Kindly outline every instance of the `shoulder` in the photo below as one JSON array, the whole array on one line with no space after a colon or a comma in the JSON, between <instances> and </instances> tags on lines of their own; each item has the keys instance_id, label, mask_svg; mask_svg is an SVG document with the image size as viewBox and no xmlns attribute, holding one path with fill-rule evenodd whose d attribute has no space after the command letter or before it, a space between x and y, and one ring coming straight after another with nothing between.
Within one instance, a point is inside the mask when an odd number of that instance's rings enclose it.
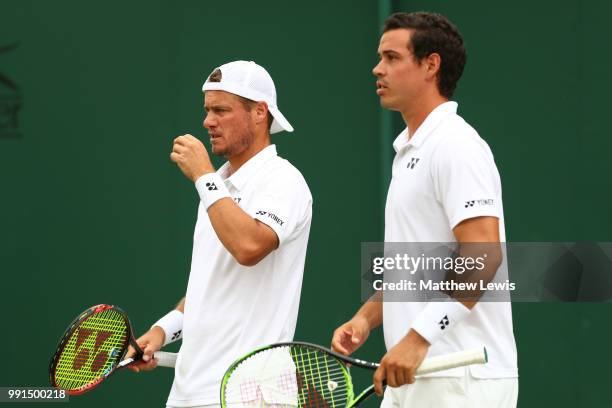
<instances>
[{"instance_id":1,"label":"shoulder","mask_svg":"<svg viewBox=\"0 0 612 408\"><path fill-rule=\"evenodd\" d=\"M302 173L291 163L287 160L279 156L278 156L267 162L262 171L262 178L264 183L293 192L300 192L307 195L309 197L311 197L310 189Z\"/></svg>"},{"instance_id":2,"label":"shoulder","mask_svg":"<svg viewBox=\"0 0 612 408\"><path fill-rule=\"evenodd\" d=\"M433 153L434 159L445 161L450 160L459 160L477 157L483 157L492 158L492 153L490 148L486 141L481 137L476 130L461 117L457 115L454 115L443 123L436 131L440 133L437 138L437 142Z\"/></svg>"}]
</instances>

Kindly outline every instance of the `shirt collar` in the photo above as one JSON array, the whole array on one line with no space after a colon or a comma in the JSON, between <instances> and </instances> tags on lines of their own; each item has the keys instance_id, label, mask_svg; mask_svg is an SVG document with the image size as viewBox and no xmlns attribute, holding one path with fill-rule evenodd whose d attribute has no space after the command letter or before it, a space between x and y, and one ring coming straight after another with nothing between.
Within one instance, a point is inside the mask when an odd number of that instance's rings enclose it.
<instances>
[{"instance_id":1,"label":"shirt collar","mask_svg":"<svg viewBox=\"0 0 612 408\"><path fill-rule=\"evenodd\" d=\"M404 129L398 136L393 143L393 146L396 152L398 152L408 146L419 147L424 141L426 136L434 130L448 115L456 113L458 104L452 100L438 105L426 118L409 140L407 139L408 132L408 128Z\"/></svg>"},{"instance_id":2,"label":"shirt collar","mask_svg":"<svg viewBox=\"0 0 612 408\"><path fill-rule=\"evenodd\" d=\"M260 168L268 161L273 158L277 157L276 145L271 144L260 151L241 166L238 170L228 177L230 165L229 161L225 163L218 169L217 173L224 179L230 182L238 191L242 190L248 181L257 171Z\"/></svg>"}]
</instances>

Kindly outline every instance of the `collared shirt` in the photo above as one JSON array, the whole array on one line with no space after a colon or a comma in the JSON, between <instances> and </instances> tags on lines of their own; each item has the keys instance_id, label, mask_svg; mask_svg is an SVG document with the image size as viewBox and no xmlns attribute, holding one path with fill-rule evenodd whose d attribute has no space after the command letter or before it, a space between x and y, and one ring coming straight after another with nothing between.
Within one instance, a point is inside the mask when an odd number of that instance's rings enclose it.
<instances>
[{"instance_id":1,"label":"collared shirt","mask_svg":"<svg viewBox=\"0 0 612 408\"><path fill-rule=\"evenodd\" d=\"M396 138L393 144L396 154L393 162L392 177L388 193L385 214L385 242L438 243L452 243L457 241L452 231L461 221L480 216L491 216L499 219L500 240L505 243L505 232L502 201L501 181L490 148L472 127L456 114L457 106L456 102L446 102L434 109L409 140L407 128ZM469 368L475 378L517 377L516 348L513 332L510 302L480 302L472 310L469 316L459 323L451 332L444 335L430 347L428 357L477 347L486 346L490 359L486 365L476 365ZM387 301L383 306L384 331L387 348L391 348L407 334L414 320L427 303ZM446 370L439 376L457 376L462 374L462 369Z\"/></svg>"},{"instance_id":2,"label":"collared shirt","mask_svg":"<svg viewBox=\"0 0 612 408\"><path fill-rule=\"evenodd\" d=\"M312 198L308 187L300 172L286 160L278 157L275 145L265 148L229 176L229 162L216 171L223 179L235 203L251 216L271 227L279 238L279 247L254 266L241 266L225 248L217 237L204 206L200 203L194 237L192 261L186 297L183 330L183 340L177 361L174 381L167 405L175 407L214 404L219 404L220 382L226 370L233 361L259 346L282 341L291 341L295 331L306 251L312 215Z\"/></svg>"}]
</instances>

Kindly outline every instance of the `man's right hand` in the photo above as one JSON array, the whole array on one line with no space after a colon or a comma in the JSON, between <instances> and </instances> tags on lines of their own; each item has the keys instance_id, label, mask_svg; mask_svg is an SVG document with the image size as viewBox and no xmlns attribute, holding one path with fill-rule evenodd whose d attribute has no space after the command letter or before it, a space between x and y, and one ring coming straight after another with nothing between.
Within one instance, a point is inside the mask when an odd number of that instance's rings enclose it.
<instances>
[{"instance_id":1,"label":"man's right hand","mask_svg":"<svg viewBox=\"0 0 612 408\"><path fill-rule=\"evenodd\" d=\"M367 339L371 330L369 323L365 317L355 316L349 321L337 328L333 334L331 346L332 350L348 356L358 349Z\"/></svg>"},{"instance_id":2,"label":"man's right hand","mask_svg":"<svg viewBox=\"0 0 612 408\"><path fill-rule=\"evenodd\" d=\"M156 368L157 364L156 360L153 357L153 353L160 350L164 343L165 339L165 332L160 326L154 326L146 333L136 340L136 342L143 351L142 359L135 362L127 366L131 370L135 372L146 371L150 371ZM134 348L130 346L126 355L125 358L133 357L136 353Z\"/></svg>"}]
</instances>

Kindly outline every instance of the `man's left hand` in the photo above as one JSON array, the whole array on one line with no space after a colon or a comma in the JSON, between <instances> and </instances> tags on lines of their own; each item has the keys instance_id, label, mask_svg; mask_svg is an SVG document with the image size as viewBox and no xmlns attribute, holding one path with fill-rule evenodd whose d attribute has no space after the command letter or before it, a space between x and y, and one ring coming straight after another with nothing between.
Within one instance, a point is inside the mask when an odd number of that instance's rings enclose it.
<instances>
[{"instance_id":1,"label":"man's left hand","mask_svg":"<svg viewBox=\"0 0 612 408\"><path fill-rule=\"evenodd\" d=\"M422 336L415 331L411 329L407 335L396 345L388 351L382 359L379 366L374 375L374 381L375 391L377 395L382 396L383 392L383 382L385 379L388 386L397 387L407 384L411 384L415 382L415 374L417 369L425 358L430 345Z\"/></svg>"},{"instance_id":2,"label":"man's left hand","mask_svg":"<svg viewBox=\"0 0 612 408\"><path fill-rule=\"evenodd\" d=\"M171 160L176 163L181 170L188 178L194 182L200 177L205 174L214 172L215 170L211 162L207 151L202 142L190 134L186 134L175 138L173 144L173 149L170 155Z\"/></svg>"}]
</instances>

